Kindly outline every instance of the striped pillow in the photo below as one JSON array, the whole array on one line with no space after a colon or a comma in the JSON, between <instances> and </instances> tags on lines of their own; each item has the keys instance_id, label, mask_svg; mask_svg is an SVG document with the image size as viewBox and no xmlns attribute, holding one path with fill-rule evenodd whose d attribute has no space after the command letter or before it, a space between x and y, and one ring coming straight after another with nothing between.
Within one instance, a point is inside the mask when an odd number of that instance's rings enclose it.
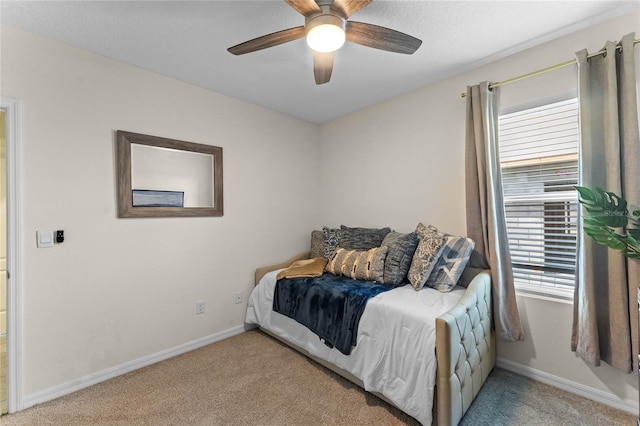
<instances>
[{"instance_id":1,"label":"striped pillow","mask_svg":"<svg viewBox=\"0 0 640 426\"><path fill-rule=\"evenodd\" d=\"M388 252L384 267L384 284L397 285L404 281L407 276L414 254L418 244L418 238L415 232L405 234L392 231L383 239L382 246L388 247Z\"/></svg>"},{"instance_id":2,"label":"striped pillow","mask_svg":"<svg viewBox=\"0 0 640 426\"><path fill-rule=\"evenodd\" d=\"M368 250L376 247L380 247L385 237L391 230L389 227L381 228L374 228L348 227L342 224L339 233L339 246L347 249L356 250Z\"/></svg>"}]
</instances>

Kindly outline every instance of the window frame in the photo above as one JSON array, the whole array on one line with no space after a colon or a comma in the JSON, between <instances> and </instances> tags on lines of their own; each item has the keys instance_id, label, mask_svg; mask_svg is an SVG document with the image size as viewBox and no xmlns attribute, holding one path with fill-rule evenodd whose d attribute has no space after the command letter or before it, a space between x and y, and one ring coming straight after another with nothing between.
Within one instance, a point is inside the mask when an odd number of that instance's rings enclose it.
<instances>
[{"instance_id":1,"label":"window frame","mask_svg":"<svg viewBox=\"0 0 640 426\"><path fill-rule=\"evenodd\" d=\"M578 102L575 96L558 101L544 102L537 105L530 105L499 114L498 138L499 144L498 153L503 148L500 136L503 122L503 118L521 115L525 116L528 112L534 114L546 108L569 106L572 108L570 119L573 120L575 109L575 139L570 142L576 153L539 157L544 160L538 162L540 173L564 165L568 167L570 171L565 181L559 180L550 180L546 181L542 179L535 183L542 183L543 193L564 192L565 198L556 200L544 201L544 195L536 200L535 194L531 193L529 198L526 193L520 197L523 204L539 202L544 210L540 216L532 216L542 220L543 236L549 228L547 219L550 215L544 212L554 203L565 203L567 208L557 210L558 214L564 218L563 222L569 226L560 227L568 237L573 233L573 238L568 238L569 245L575 245L574 268L568 279L575 279L576 269L578 259L577 240L578 229L577 225L579 208L576 194L572 196L567 189L578 184L579 172L579 166L578 153L580 144L579 139ZM557 283L547 285L540 281L536 284L531 284L520 281L514 276L514 283L516 294L565 303L572 303L575 286ZM509 229L509 219L507 218L508 204L517 199L505 193L504 188L505 168L516 173L519 166L523 173L527 173L525 169L528 165L533 165L536 161L504 161L499 157L501 169L500 177L502 181L506 224ZM546 236L542 241L530 240L537 244L537 250L532 250L528 253L547 255L549 247L554 251L555 260L562 265L563 249L562 241L547 243L550 237ZM554 267L542 268L534 262L529 265L521 262L515 261L512 254L512 265L520 265L520 270L537 267L541 271L550 271ZM509 249L512 250L512 236L508 235ZM567 268L559 268L556 273L560 274ZM547 146L555 147L553 143ZM545 263L544 258L541 263Z\"/></svg>"}]
</instances>

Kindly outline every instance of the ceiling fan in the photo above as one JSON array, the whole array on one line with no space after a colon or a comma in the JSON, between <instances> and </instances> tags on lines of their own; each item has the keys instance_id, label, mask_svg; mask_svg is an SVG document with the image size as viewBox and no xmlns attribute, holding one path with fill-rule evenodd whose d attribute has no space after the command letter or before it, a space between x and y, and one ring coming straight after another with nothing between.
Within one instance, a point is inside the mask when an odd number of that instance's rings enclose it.
<instances>
[{"instance_id":1,"label":"ceiling fan","mask_svg":"<svg viewBox=\"0 0 640 426\"><path fill-rule=\"evenodd\" d=\"M308 45L312 48L314 72L316 84L323 84L329 82L332 72L335 52L347 41L381 50L412 55L420 46L422 41L407 34L381 26L348 20L352 14L368 5L373 0L285 0L285 2L305 17L305 25L287 29L259 37L228 48L229 52L235 55L245 54L286 43L306 36Z\"/></svg>"}]
</instances>

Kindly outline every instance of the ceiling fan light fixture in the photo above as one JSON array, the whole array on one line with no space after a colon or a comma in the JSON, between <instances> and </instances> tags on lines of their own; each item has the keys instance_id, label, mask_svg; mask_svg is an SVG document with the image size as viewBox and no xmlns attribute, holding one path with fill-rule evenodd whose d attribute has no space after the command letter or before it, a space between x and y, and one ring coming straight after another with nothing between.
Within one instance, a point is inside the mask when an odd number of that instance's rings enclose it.
<instances>
[{"instance_id":1,"label":"ceiling fan light fixture","mask_svg":"<svg viewBox=\"0 0 640 426\"><path fill-rule=\"evenodd\" d=\"M345 32L345 20L336 16L327 14L323 14L308 20L306 26L307 31L306 40L310 48L318 52L332 52L338 50L345 42L346 37Z\"/></svg>"},{"instance_id":2,"label":"ceiling fan light fixture","mask_svg":"<svg viewBox=\"0 0 640 426\"><path fill-rule=\"evenodd\" d=\"M241 55L280 45L305 37L309 46L312 50L313 69L316 85L329 83L334 65L334 52L342 47L348 37L349 42L380 50L405 54L413 54L422 44L421 40L401 32L377 25L354 21L347 21L353 12L360 10L369 4L373 0L285 0L285 2L305 18L305 26L297 26L255 38L226 49L232 54Z\"/></svg>"}]
</instances>

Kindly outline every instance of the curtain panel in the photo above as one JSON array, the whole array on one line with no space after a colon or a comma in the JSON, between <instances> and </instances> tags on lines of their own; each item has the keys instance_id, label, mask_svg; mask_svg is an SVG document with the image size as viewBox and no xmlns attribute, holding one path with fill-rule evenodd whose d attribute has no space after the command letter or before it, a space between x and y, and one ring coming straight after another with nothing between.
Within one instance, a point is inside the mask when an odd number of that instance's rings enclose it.
<instances>
[{"instance_id":1,"label":"curtain panel","mask_svg":"<svg viewBox=\"0 0 640 426\"><path fill-rule=\"evenodd\" d=\"M468 87L466 97L466 135L465 150L467 235L475 241L476 247L470 259L471 266L491 269L494 322L498 337L505 341L516 341L524 339L517 307L507 235L497 138L498 130L498 87L490 91L488 82L484 82L479 85Z\"/></svg>"},{"instance_id":2,"label":"curtain panel","mask_svg":"<svg viewBox=\"0 0 640 426\"><path fill-rule=\"evenodd\" d=\"M586 50L577 51L581 142L580 151L580 185L592 188L599 187L622 196L632 203L640 203L640 145L634 48L634 33L623 37L618 50L615 42L607 42L605 47L606 53L589 58ZM636 260L626 258L619 252L597 244L582 232L582 225L579 219L578 240L578 264L574 297L574 310L571 348L579 356L592 365L598 366L603 361L618 369L629 373L637 369L636 355L638 351L638 322L637 293L640 282L640 263Z\"/></svg>"}]
</instances>

